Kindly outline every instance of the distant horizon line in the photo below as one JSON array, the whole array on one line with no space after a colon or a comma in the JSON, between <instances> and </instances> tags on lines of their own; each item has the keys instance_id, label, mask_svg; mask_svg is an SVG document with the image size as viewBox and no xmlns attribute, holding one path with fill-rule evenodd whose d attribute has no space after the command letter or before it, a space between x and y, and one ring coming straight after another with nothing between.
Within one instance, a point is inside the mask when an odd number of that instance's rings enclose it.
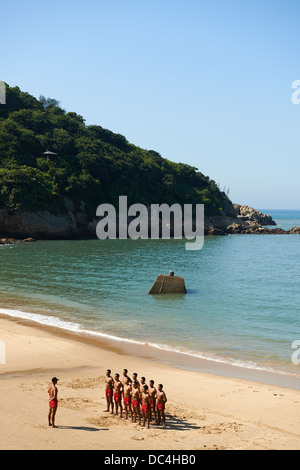
<instances>
[{"instance_id":1,"label":"distant horizon line","mask_svg":"<svg viewBox=\"0 0 300 470\"><path fill-rule=\"evenodd\" d=\"M286 209L274 208L270 208L266 209L257 209L260 210L272 210L276 211L274 210L279 211L299 211L300 213L300 209L288 209L284 208Z\"/></svg>"},{"instance_id":2,"label":"distant horizon line","mask_svg":"<svg viewBox=\"0 0 300 470\"><path fill-rule=\"evenodd\" d=\"M265 214L269 214L270 216L270 212L283 212L288 213L295 212L299 212L299 219L300 217L300 209L281 209L275 208L277 209L272 208L262 209L263 208L258 208L257 210Z\"/></svg>"}]
</instances>

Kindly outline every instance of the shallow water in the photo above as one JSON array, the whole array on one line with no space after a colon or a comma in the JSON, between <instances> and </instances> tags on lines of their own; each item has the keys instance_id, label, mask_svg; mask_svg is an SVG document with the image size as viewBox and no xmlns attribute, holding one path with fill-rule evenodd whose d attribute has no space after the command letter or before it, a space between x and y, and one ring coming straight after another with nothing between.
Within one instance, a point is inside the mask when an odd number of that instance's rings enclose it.
<instances>
[{"instance_id":1,"label":"shallow water","mask_svg":"<svg viewBox=\"0 0 300 470\"><path fill-rule=\"evenodd\" d=\"M0 273L0 313L25 318L77 332L84 330L100 337L112 337L129 341L133 344L149 344L157 350L169 350L183 353L190 357L207 358L221 363L241 365L246 368L269 370L300 375L300 366L292 363L292 343L300 338L300 306L299 281L300 235L232 235L224 237L206 237L203 249L198 251L185 251L185 240L112 240L46 241L0 247L1 268ZM148 296L148 291L159 273L167 274L171 270L186 279L187 295ZM278 225L286 229L300 225L300 211L263 211L272 214Z\"/></svg>"}]
</instances>

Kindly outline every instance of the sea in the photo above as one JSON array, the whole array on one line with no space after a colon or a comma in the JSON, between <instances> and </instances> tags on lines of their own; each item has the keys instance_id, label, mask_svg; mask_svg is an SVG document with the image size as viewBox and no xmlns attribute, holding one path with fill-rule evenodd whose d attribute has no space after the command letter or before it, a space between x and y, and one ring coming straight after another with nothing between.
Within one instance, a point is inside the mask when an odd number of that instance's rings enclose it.
<instances>
[{"instance_id":1,"label":"sea","mask_svg":"<svg viewBox=\"0 0 300 470\"><path fill-rule=\"evenodd\" d=\"M268 383L293 384L300 389L300 289L299 275L300 255L300 235L263 235L237 234L226 236L207 236L202 250L185 250L185 240L97 240L41 241L0 246L0 315L49 327L117 345L120 350L130 349L132 353L170 364L176 367L243 378L257 378ZM168 274L171 269L176 275L184 277L187 290L186 294L149 295L148 293L158 274ZM300 210L259 210L272 216L278 226L286 230L300 224Z\"/></svg>"}]
</instances>

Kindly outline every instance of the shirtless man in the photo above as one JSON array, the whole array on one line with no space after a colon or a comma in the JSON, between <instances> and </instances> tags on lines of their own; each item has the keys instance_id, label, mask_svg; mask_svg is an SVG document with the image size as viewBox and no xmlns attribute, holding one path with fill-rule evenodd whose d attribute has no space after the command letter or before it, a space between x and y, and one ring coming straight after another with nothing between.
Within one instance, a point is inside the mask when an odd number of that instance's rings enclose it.
<instances>
[{"instance_id":1,"label":"shirtless man","mask_svg":"<svg viewBox=\"0 0 300 470\"><path fill-rule=\"evenodd\" d=\"M139 423L138 421L139 426L141 423L140 404L140 394L139 383L138 381L134 381L132 385L132 398L133 418L133 422L136 423L136 420L138 416Z\"/></svg>"},{"instance_id":2,"label":"shirtless man","mask_svg":"<svg viewBox=\"0 0 300 470\"><path fill-rule=\"evenodd\" d=\"M165 393L163 390L163 385L161 384L158 385L158 390L156 395L157 403L158 420L158 424L159 426L161 422L161 418L162 418L163 424L164 429L165 427L165 403L167 402L167 398Z\"/></svg>"},{"instance_id":3,"label":"shirtless man","mask_svg":"<svg viewBox=\"0 0 300 470\"><path fill-rule=\"evenodd\" d=\"M146 385L146 381L145 377L141 377L140 386L140 394L142 394L144 389L143 388L144 385Z\"/></svg>"},{"instance_id":4,"label":"shirtless man","mask_svg":"<svg viewBox=\"0 0 300 470\"><path fill-rule=\"evenodd\" d=\"M154 414L155 423L157 423L156 401L156 399L157 390L154 386L154 382L155 381L151 380L149 382L149 387L150 403L151 406L150 411L150 422L152 418L152 411Z\"/></svg>"},{"instance_id":5,"label":"shirtless man","mask_svg":"<svg viewBox=\"0 0 300 470\"><path fill-rule=\"evenodd\" d=\"M116 412L115 415L118 415L118 409L120 406L120 418L122 418L122 397L123 385L121 381L119 379L119 375L120 374L116 373L114 379L114 400L116 408Z\"/></svg>"},{"instance_id":6,"label":"shirtless man","mask_svg":"<svg viewBox=\"0 0 300 470\"><path fill-rule=\"evenodd\" d=\"M111 374L111 370L108 369L106 373L106 383L105 394L107 402L107 410L104 411L108 413L111 405L111 413L112 415L114 410L113 395L114 381L110 374Z\"/></svg>"},{"instance_id":7,"label":"shirtless man","mask_svg":"<svg viewBox=\"0 0 300 470\"><path fill-rule=\"evenodd\" d=\"M128 415L130 412L131 420L133 420L133 416L131 406L132 395L131 397L132 391L132 386L130 382L128 376L125 380L125 383L123 387L124 393L124 401L125 415L125 419L128 419Z\"/></svg>"},{"instance_id":8,"label":"shirtless man","mask_svg":"<svg viewBox=\"0 0 300 470\"><path fill-rule=\"evenodd\" d=\"M137 373L133 373L132 378L132 380L133 384L135 380L136 381L138 385L139 388L140 386L140 384L137 378L138 376L138 374Z\"/></svg>"},{"instance_id":9,"label":"shirtless man","mask_svg":"<svg viewBox=\"0 0 300 470\"><path fill-rule=\"evenodd\" d=\"M52 426L52 428L56 428L55 423L55 419L58 403L58 398L57 400L58 394L57 383L59 379L58 380L55 376L52 380L52 384L50 386L48 390L49 398L49 409L48 420L49 426Z\"/></svg>"},{"instance_id":10,"label":"shirtless man","mask_svg":"<svg viewBox=\"0 0 300 470\"><path fill-rule=\"evenodd\" d=\"M143 422L142 427L145 427L145 424L147 420L147 427L149 430L150 426L150 396L148 392L148 387L145 383L143 386L143 390L141 398L141 409L143 416Z\"/></svg>"},{"instance_id":11,"label":"shirtless man","mask_svg":"<svg viewBox=\"0 0 300 470\"><path fill-rule=\"evenodd\" d=\"M141 377L140 384L139 383L140 395L140 404L142 400L142 394L144 390L144 385L146 385L146 381L145 377ZM142 414L141 415L142 417Z\"/></svg>"},{"instance_id":12,"label":"shirtless man","mask_svg":"<svg viewBox=\"0 0 300 470\"><path fill-rule=\"evenodd\" d=\"M123 371L123 387L125 384L127 378L130 384L132 381L130 377L128 375L128 371L129 370L125 369Z\"/></svg>"}]
</instances>

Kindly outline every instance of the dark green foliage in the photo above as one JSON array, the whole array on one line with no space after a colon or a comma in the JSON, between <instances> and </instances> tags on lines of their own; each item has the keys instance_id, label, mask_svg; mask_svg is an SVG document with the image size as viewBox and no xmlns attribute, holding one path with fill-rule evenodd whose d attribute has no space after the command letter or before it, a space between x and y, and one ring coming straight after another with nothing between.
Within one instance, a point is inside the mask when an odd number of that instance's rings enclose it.
<instances>
[{"instance_id":1,"label":"dark green foliage","mask_svg":"<svg viewBox=\"0 0 300 470\"><path fill-rule=\"evenodd\" d=\"M214 182L191 166L181 163L177 164L165 159L158 153L152 150L147 151L129 143L124 136L112 132L96 125L86 126L83 117L73 112L67 112L60 107L58 101L41 96L39 100L22 91L17 87L11 88L7 85L6 105L0 105L0 203L6 204L11 211L27 210L25 211L48 210L53 213L58 213L64 210L63 198L68 195L77 206L83 201L90 217L95 216L97 205L106 202L117 205L119 195L127 195L129 205L137 202L146 204L159 203L173 204L204 203L206 215L218 215L229 201L225 194L220 191ZM59 155L47 158L43 154L47 149Z\"/></svg>"}]
</instances>

